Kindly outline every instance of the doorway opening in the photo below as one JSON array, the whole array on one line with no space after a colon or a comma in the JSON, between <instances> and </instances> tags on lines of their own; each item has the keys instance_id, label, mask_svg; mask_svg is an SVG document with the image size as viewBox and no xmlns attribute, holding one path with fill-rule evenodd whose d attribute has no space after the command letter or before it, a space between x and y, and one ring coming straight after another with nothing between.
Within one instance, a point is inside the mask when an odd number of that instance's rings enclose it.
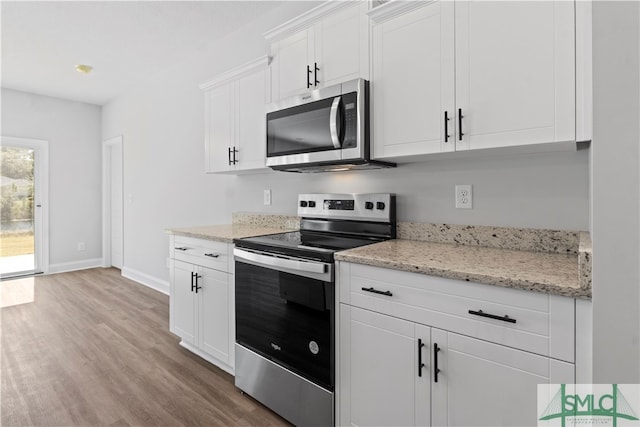
<instances>
[{"instance_id":1,"label":"doorway opening","mask_svg":"<svg viewBox=\"0 0 640 427\"><path fill-rule=\"evenodd\" d=\"M103 256L103 267L115 267L122 270L124 257L123 241L123 136L118 136L103 141Z\"/></svg>"},{"instance_id":2,"label":"doorway opening","mask_svg":"<svg viewBox=\"0 0 640 427\"><path fill-rule=\"evenodd\" d=\"M1 193L0 220L0 278L8 278L45 272L48 264L46 233L46 176L48 156L46 141L9 137L3 137L0 149L0 187Z\"/></svg>"}]
</instances>

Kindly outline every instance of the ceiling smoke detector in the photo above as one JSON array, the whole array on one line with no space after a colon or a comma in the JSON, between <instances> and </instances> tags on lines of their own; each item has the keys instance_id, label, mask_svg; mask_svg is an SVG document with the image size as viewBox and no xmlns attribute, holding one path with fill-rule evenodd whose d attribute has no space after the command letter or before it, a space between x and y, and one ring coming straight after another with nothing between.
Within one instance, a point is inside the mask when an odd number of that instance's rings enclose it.
<instances>
[{"instance_id":1,"label":"ceiling smoke detector","mask_svg":"<svg viewBox=\"0 0 640 427\"><path fill-rule=\"evenodd\" d=\"M93 67L89 65L81 64L79 64L75 66L76 71L83 74L88 74L92 71Z\"/></svg>"}]
</instances>

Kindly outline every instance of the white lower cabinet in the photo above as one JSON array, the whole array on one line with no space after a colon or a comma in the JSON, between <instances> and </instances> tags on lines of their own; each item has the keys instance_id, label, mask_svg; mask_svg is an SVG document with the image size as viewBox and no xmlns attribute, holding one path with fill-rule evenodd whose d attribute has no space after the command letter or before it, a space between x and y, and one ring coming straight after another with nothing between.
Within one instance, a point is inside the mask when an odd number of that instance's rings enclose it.
<instances>
[{"instance_id":1,"label":"white lower cabinet","mask_svg":"<svg viewBox=\"0 0 640 427\"><path fill-rule=\"evenodd\" d=\"M232 290L232 284L230 284L230 274L206 268L199 267L202 283L200 291L200 305L198 309L200 325L199 347L207 353L215 357L228 365L233 366L233 362L230 358L230 352L233 347L230 337L230 324L233 323L230 318L230 294Z\"/></svg>"},{"instance_id":2,"label":"white lower cabinet","mask_svg":"<svg viewBox=\"0 0 640 427\"><path fill-rule=\"evenodd\" d=\"M341 404L340 425L369 426L405 426L430 424L430 328L396 318L341 304L340 357L341 372L339 382L341 393ZM419 362L425 364L420 373Z\"/></svg>"},{"instance_id":3,"label":"white lower cabinet","mask_svg":"<svg viewBox=\"0 0 640 427\"><path fill-rule=\"evenodd\" d=\"M537 424L537 384L575 383L575 370L572 355L554 343L558 334L564 339L570 334L569 345L573 346L573 321L575 302L570 297L563 302L557 301L557 297L427 276L339 262L338 281L340 300L338 374L338 425L355 426L525 426ZM517 336L538 328L537 322L545 326L550 346L541 345L537 354ZM479 308L484 312L511 313L501 320L466 313ZM462 317L463 313L469 316L468 321L451 321ZM524 313L537 311L540 315L527 317ZM564 354L569 361L552 356ZM569 319L562 324L556 319ZM441 299L446 294L450 300ZM504 318L518 321L513 323Z\"/></svg>"},{"instance_id":4,"label":"white lower cabinet","mask_svg":"<svg viewBox=\"0 0 640 427\"><path fill-rule=\"evenodd\" d=\"M173 333L181 337L184 342L196 345L196 304L197 298L191 287L193 273L195 269L194 265L179 261L172 261L173 269L170 297L171 313L171 329Z\"/></svg>"},{"instance_id":5,"label":"white lower cabinet","mask_svg":"<svg viewBox=\"0 0 640 427\"><path fill-rule=\"evenodd\" d=\"M170 262L171 277L170 296L170 330L181 338L181 345L224 370L233 374L234 370L235 317L234 308L234 276L230 253L232 245L189 238L176 237L172 239L170 250L172 254Z\"/></svg>"},{"instance_id":6,"label":"white lower cabinet","mask_svg":"<svg viewBox=\"0 0 640 427\"><path fill-rule=\"evenodd\" d=\"M432 343L439 348L437 364L432 363L432 370L438 369L437 381L432 371L432 425L438 426L537 426L537 384L574 383L574 365L569 363L452 333L433 328L431 335Z\"/></svg>"}]
</instances>

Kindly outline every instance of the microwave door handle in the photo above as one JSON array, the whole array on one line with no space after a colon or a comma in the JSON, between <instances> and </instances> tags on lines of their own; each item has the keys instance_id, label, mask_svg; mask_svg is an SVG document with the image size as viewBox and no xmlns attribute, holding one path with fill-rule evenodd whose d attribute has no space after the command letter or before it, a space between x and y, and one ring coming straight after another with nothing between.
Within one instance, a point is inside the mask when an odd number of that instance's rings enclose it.
<instances>
[{"instance_id":1,"label":"microwave door handle","mask_svg":"<svg viewBox=\"0 0 640 427\"><path fill-rule=\"evenodd\" d=\"M333 146L337 149L341 148L341 143L338 130L337 123L339 108L339 106L341 99L340 95L334 99L331 107L330 114L330 133Z\"/></svg>"}]
</instances>

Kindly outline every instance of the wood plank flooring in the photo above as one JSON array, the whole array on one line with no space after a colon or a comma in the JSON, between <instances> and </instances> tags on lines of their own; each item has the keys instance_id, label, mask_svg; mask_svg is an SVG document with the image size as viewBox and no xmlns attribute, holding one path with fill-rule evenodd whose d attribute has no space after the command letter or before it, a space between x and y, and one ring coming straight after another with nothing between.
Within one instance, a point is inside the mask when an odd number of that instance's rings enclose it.
<instances>
[{"instance_id":1,"label":"wood plank flooring","mask_svg":"<svg viewBox=\"0 0 640 427\"><path fill-rule=\"evenodd\" d=\"M180 339L169 332L169 300L167 296L121 277L118 269L93 269L34 278L34 301L1 309L1 426L12 426L286 426L287 422L235 388L233 377L177 345Z\"/></svg>"}]
</instances>

